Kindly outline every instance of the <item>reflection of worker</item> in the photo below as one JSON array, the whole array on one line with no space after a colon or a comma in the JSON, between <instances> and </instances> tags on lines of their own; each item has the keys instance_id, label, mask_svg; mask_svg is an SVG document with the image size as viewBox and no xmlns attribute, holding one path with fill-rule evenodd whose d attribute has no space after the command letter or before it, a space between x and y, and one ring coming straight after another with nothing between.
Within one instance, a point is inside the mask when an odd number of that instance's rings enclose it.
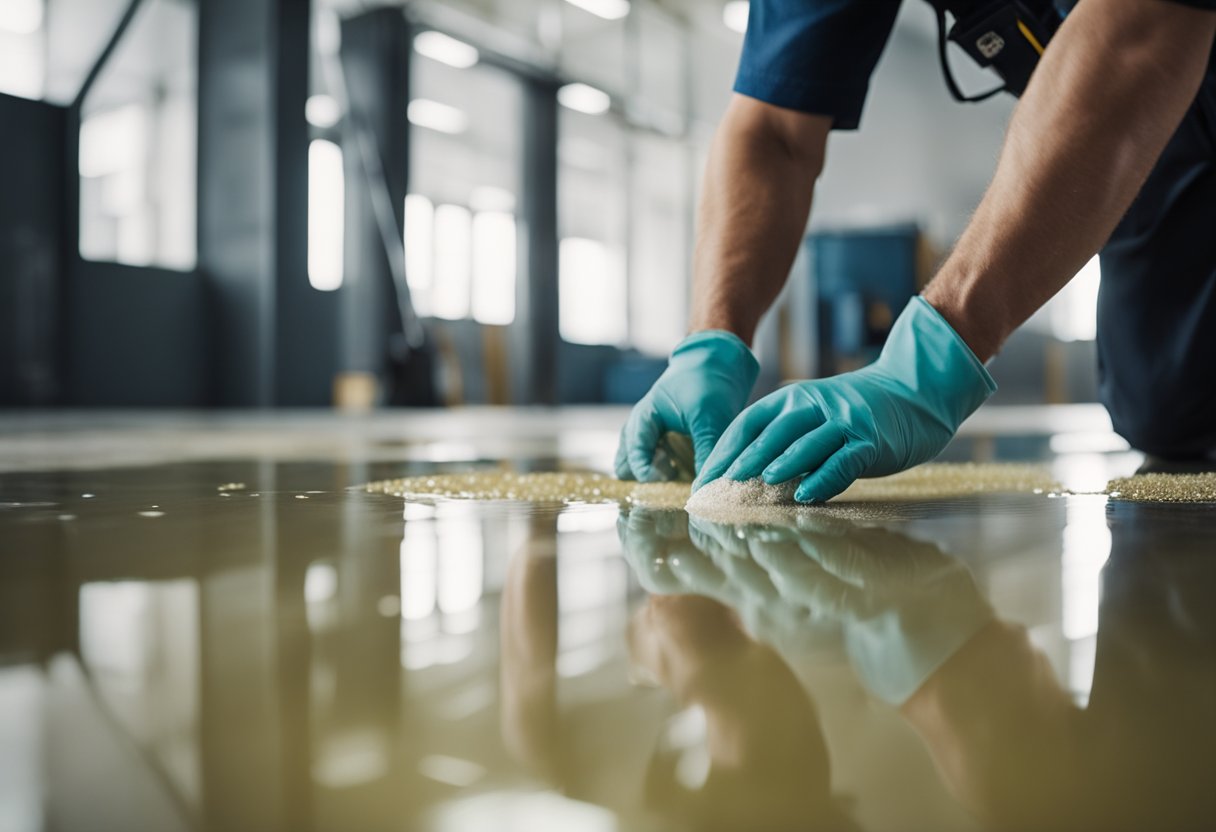
<instances>
[{"instance_id":1,"label":"reflection of worker","mask_svg":"<svg viewBox=\"0 0 1216 832\"><path fill-rule=\"evenodd\" d=\"M617 525L627 557L646 589L661 593L694 593L713 597L733 606L755 636L802 661L831 653L839 641L866 689L891 704L901 704L949 657L994 618L965 565L935 546L886 529L863 527L842 519L803 516L798 527L736 526L693 518L681 544L671 530L656 541L657 524L646 520L653 512L635 508Z\"/></svg>"},{"instance_id":2,"label":"reflection of worker","mask_svg":"<svg viewBox=\"0 0 1216 832\"><path fill-rule=\"evenodd\" d=\"M1211 512L1116 503L1109 511L1112 553L1103 573L1095 665L1088 707L1078 708L1056 679L1046 657L1034 647L1025 628L998 620L978 633L925 682L903 706L903 715L924 739L952 791L992 829L1188 830L1210 828L1216 813L1216 794L1211 787L1216 741L1216 622L1210 602L1216 570L1207 548L1215 529Z\"/></svg>"},{"instance_id":3,"label":"reflection of worker","mask_svg":"<svg viewBox=\"0 0 1216 832\"><path fill-rule=\"evenodd\" d=\"M1103 575L1095 667L1088 707L1078 707L1023 626L998 619L977 591L964 565L934 547L899 534L838 521L813 520L804 528L765 529L694 522L688 540L707 562L720 563L722 555L756 565L777 591L769 606L809 609L839 622L848 655L866 689L895 706L922 738L952 793L990 829L1207 829L1216 815L1216 795L1210 785L1216 734L1216 621L1210 602L1216 570L1208 550L1216 525L1210 510L1115 503L1109 511L1113 548ZM629 559L648 588L730 597L722 581L750 572L737 564L728 572L693 564L695 556L670 533L656 546L654 525L632 518L619 526ZM789 642L777 645L786 658L799 660ZM678 565L666 553L679 551Z\"/></svg>"},{"instance_id":4,"label":"reflection of worker","mask_svg":"<svg viewBox=\"0 0 1216 832\"><path fill-rule=\"evenodd\" d=\"M555 660L558 640L556 517L533 519L526 544L509 560L502 598L501 635L501 728L508 753L569 796L615 808L632 791L618 786L644 770L646 809L681 820L681 828L713 830L857 829L830 787L829 760L815 705L777 652L747 636L730 606L692 595L650 599L631 619L627 640L634 669L665 688L681 707L699 707L705 716L709 770L702 783L690 783L664 740L661 727L633 713L605 729L602 719L580 715L593 731L578 737L570 714L559 714ZM620 718L619 702L606 714ZM656 531L654 524L647 524L646 538Z\"/></svg>"},{"instance_id":5,"label":"reflection of worker","mask_svg":"<svg viewBox=\"0 0 1216 832\"><path fill-rule=\"evenodd\" d=\"M984 366L1012 331L1058 291L1100 247L1103 265L1098 334L1102 395L1117 430L1139 449L1168 458L1216 458L1216 386L1209 381L1216 348L1216 235L1209 233L1216 200L1216 65L1211 57L1216 23L1216 0L1080 2L1054 33L1015 111L993 181L950 257L932 282L900 314L876 363L855 372L786 386L743 411L759 368L748 347L759 319L783 286L805 225L830 130L857 128L869 77L892 27L899 0L753 0L736 92L712 147L699 223L690 335L673 352L668 369L636 407L624 428L616 465L618 476L649 481L663 476L652 463L656 446L667 431L690 435L700 484L722 476L780 482L804 476L795 497L810 502L830 499L858 477L890 474L935 457L966 418L996 389ZM1015 26L982 34L981 52L1010 54L1027 43L1019 13L1049 2L1032 0L1005 8ZM947 1L950 8L985 4Z\"/></svg>"},{"instance_id":6,"label":"reflection of worker","mask_svg":"<svg viewBox=\"0 0 1216 832\"><path fill-rule=\"evenodd\" d=\"M704 782L695 787L679 781L678 762L660 753L650 761L648 780L648 802L665 813L687 820L693 828L709 830L765 829L776 830L813 828L836 831L858 829L832 793L828 751L814 704L788 665L770 648L749 638L728 606L698 595L654 596L634 616L629 634L632 660L649 672L683 707L698 706L705 717L709 770Z\"/></svg>"}]
</instances>

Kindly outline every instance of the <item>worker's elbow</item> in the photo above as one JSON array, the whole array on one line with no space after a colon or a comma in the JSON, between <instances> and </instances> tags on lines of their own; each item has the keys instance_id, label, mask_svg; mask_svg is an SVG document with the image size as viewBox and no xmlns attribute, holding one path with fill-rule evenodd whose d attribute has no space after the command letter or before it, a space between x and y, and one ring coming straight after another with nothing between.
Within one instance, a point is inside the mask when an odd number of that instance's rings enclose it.
<instances>
[{"instance_id":1,"label":"worker's elbow","mask_svg":"<svg viewBox=\"0 0 1216 832\"><path fill-rule=\"evenodd\" d=\"M817 178L822 171L825 161L827 137L832 125L832 117L807 113L780 107L745 96L736 94L731 101L722 126L731 140L744 144L753 155L787 164L802 175Z\"/></svg>"},{"instance_id":2,"label":"worker's elbow","mask_svg":"<svg viewBox=\"0 0 1216 832\"><path fill-rule=\"evenodd\" d=\"M1216 32L1216 12L1200 9L1179 3L1163 3L1158 0L1127 0L1127 2L1109 5L1105 10L1094 9L1094 14L1105 15L1106 38L1100 50L1105 53L1110 72L1116 75L1129 74L1156 78L1162 82L1175 85L1192 80L1197 85L1209 60Z\"/></svg>"}]
</instances>

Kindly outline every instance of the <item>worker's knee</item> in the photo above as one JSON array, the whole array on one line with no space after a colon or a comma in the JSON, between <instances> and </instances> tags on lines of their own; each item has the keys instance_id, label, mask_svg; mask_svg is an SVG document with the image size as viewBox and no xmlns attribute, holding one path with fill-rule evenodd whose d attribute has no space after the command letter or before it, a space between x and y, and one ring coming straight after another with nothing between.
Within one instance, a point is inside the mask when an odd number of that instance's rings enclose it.
<instances>
[{"instance_id":1,"label":"worker's knee","mask_svg":"<svg viewBox=\"0 0 1216 832\"><path fill-rule=\"evenodd\" d=\"M1156 398L1150 407L1147 400L1144 406L1119 408L1108 406L1115 431L1137 450L1167 459L1189 459L1209 456L1216 451L1216 421L1210 416L1205 419L1188 410L1180 412L1171 408L1169 402Z\"/></svg>"}]
</instances>

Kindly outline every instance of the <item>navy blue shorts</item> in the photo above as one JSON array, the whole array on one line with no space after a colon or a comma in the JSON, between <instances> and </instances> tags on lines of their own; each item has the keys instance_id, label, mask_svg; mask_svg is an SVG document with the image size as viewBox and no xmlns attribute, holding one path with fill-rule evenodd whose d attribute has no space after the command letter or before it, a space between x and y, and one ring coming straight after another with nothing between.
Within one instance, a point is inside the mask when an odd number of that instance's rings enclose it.
<instances>
[{"instance_id":1,"label":"navy blue shorts","mask_svg":"<svg viewBox=\"0 0 1216 832\"><path fill-rule=\"evenodd\" d=\"M1210 64L1201 91L1130 208L1102 250L1097 339L1101 398L1109 411L1116 431L1138 450L1168 458L1191 458L1216 454L1216 64Z\"/></svg>"}]
</instances>

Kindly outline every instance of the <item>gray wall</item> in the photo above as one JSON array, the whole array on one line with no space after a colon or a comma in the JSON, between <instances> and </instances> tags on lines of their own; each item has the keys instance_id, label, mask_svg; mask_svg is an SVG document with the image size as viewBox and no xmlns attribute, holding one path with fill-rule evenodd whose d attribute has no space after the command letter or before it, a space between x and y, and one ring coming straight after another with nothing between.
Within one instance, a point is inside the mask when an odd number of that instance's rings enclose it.
<instances>
[{"instance_id":1,"label":"gray wall","mask_svg":"<svg viewBox=\"0 0 1216 832\"><path fill-rule=\"evenodd\" d=\"M63 169L66 114L63 108L0 94L0 406L49 404L62 394L58 345L62 223L64 202Z\"/></svg>"}]
</instances>

